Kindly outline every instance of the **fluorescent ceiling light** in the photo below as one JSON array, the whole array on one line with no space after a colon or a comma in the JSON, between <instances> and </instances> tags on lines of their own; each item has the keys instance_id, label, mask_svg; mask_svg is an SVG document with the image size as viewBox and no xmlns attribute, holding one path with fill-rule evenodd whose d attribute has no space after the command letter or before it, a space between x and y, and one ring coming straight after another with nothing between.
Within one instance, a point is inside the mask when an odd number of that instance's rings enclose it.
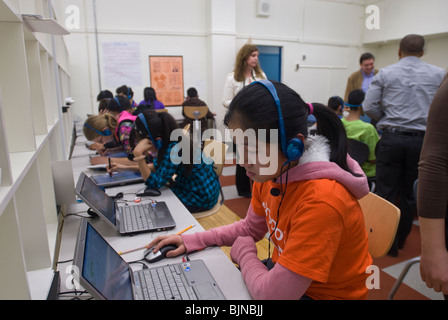
<instances>
[{"instance_id":1,"label":"fluorescent ceiling light","mask_svg":"<svg viewBox=\"0 0 448 320\"><path fill-rule=\"evenodd\" d=\"M56 35L67 35L71 33L60 25L53 19L46 19L39 15L22 14L23 19L26 25L30 31L35 32L46 33Z\"/></svg>"}]
</instances>

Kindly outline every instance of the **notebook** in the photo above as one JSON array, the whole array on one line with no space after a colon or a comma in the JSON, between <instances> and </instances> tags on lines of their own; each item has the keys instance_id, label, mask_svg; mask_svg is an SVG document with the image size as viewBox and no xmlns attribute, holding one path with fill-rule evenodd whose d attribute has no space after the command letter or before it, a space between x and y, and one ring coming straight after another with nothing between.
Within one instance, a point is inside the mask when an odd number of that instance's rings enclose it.
<instances>
[{"instance_id":1,"label":"notebook","mask_svg":"<svg viewBox=\"0 0 448 320\"><path fill-rule=\"evenodd\" d=\"M143 182L143 179L139 171L123 171L122 172L114 173L112 176L108 173L97 175L91 177L96 184L105 188L112 187L120 186L130 184Z\"/></svg>"},{"instance_id":2,"label":"notebook","mask_svg":"<svg viewBox=\"0 0 448 320\"><path fill-rule=\"evenodd\" d=\"M130 266L109 244L86 219L82 219L75 248L74 265L79 269L79 282L95 299L104 300L181 300L185 299L206 300L224 300L225 298L209 271L206 265L202 260L198 260L133 271Z\"/></svg>"},{"instance_id":3,"label":"notebook","mask_svg":"<svg viewBox=\"0 0 448 320\"><path fill-rule=\"evenodd\" d=\"M176 224L165 202L162 201L145 204L138 204L119 207L113 199L99 186L94 183L83 171L79 177L75 191L78 196L99 216L110 226L122 234L129 234L143 232L147 232L168 230L174 228Z\"/></svg>"}]
</instances>

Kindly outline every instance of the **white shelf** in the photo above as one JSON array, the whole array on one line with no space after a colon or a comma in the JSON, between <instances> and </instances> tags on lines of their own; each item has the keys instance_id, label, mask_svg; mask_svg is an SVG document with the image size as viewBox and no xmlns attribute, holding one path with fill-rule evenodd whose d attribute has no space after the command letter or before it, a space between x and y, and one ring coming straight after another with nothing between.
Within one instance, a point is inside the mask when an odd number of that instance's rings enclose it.
<instances>
[{"instance_id":1,"label":"white shelf","mask_svg":"<svg viewBox=\"0 0 448 320\"><path fill-rule=\"evenodd\" d=\"M62 104L59 100L69 92L69 76L67 72L68 58L61 53L66 52L63 41L54 39L49 35L30 32L23 23L22 14L37 14L49 17L48 1L44 0L24 1L13 1L19 5L15 8L11 0L0 0L0 40L3 48L0 52L0 67L3 71L0 75L0 165L2 176L0 184L0 252L2 259L0 266L0 299L46 299L53 276L54 259L58 248L58 217L53 178L52 162L65 160L70 143L73 124L70 110L66 113L61 113ZM55 50L60 57L56 61L52 55Z\"/></svg>"},{"instance_id":2,"label":"white shelf","mask_svg":"<svg viewBox=\"0 0 448 320\"><path fill-rule=\"evenodd\" d=\"M33 300L46 300L50 289L54 274L54 271L50 268L43 269L32 271L27 273L30 291L30 298Z\"/></svg>"}]
</instances>

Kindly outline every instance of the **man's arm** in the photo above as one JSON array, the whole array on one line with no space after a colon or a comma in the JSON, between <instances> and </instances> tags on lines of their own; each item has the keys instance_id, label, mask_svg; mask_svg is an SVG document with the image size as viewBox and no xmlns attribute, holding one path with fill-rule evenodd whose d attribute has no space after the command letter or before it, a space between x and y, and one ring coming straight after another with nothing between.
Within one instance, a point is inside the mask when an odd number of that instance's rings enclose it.
<instances>
[{"instance_id":1,"label":"man's arm","mask_svg":"<svg viewBox=\"0 0 448 320\"><path fill-rule=\"evenodd\" d=\"M382 72L380 71L374 78L365 97L363 104L363 111L371 118L378 121L383 117L384 113L381 107L382 98L384 85L383 86Z\"/></svg>"}]
</instances>

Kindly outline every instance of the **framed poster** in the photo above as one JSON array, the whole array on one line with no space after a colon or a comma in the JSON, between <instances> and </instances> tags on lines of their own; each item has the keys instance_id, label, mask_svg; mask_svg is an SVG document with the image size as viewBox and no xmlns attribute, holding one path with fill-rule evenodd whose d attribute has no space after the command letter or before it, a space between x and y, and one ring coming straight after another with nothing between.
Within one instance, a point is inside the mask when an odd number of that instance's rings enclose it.
<instances>
[{"instance_id":1,"label":"framed poster","mask_svg":"<svg viewBox=\"0 0 448 320\"><path fill-rule=\"evenodd\" d=\"M180 106L184 101L183 69L183 56L149 56L150 78L151 87L156 91L157 99L162 102L166 106Z\"/></svg>"}]
</instances>

